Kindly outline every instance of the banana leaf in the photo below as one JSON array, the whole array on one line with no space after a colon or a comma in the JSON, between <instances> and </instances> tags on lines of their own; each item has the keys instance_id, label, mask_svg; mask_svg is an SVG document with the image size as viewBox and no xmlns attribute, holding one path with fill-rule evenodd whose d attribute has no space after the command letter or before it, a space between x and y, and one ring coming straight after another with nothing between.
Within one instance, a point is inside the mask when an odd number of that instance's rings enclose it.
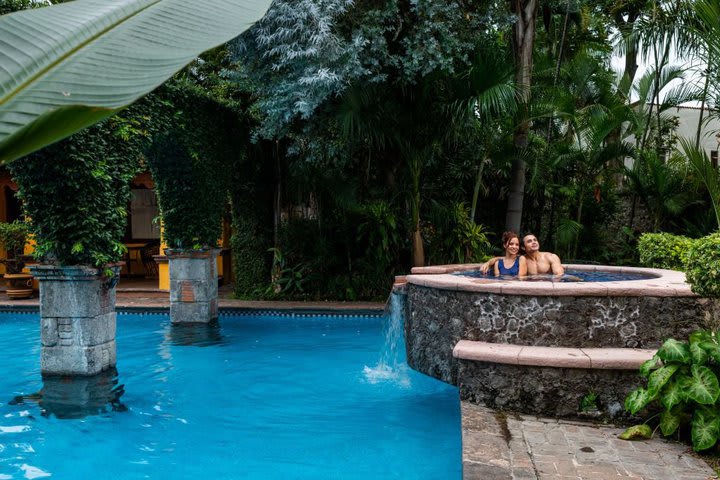
<instances>
[{"instance_id":1,"label":"banana leaf","mask_svg":"<svg viewBox=\"0 0 720 480\"><path fill-rule=\"evenodd\" d=\"M76 0L71 2L0 16L0 163L9 162L65 137L126 107L155 88L203 52L228 41L237 36L262 17L270 4L270 0Z\"/></svg>"}]
</instances>

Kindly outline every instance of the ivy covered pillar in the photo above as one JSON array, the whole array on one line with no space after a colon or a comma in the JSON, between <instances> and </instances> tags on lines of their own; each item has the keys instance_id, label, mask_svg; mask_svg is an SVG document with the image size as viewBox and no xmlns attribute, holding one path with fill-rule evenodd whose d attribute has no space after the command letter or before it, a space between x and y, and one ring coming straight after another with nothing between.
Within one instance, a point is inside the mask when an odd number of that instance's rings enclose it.
<instances>
[{"instance_id":1,"label":"ivy covered pillar","mask_svg":"<svg viewBox=\"0 0 720 480\"><path fill-rule=\"evenodd\" d=\"M168 259L170 282L170 316L172 324L207 323L217 318L218 314L218 286L217 259L220 249L210 248L197 250L173 249L166 249L165 253Z\"/></svg>"},{"instance_id":2,"label":"ivy covered pillar","mask_svg":"<svg viewBox=\"0 0 720 480\"><path fill-rule=\"evenodd\" d=\"M85 266L66 266L39 265L31 267L32 274L40 281L41 353L41 374L46 375L94 375L116 366L116 335L115 288L119 273L119 265L109 268L115 275L106 277L103 270Z\"/></svg>"}]
</instances>

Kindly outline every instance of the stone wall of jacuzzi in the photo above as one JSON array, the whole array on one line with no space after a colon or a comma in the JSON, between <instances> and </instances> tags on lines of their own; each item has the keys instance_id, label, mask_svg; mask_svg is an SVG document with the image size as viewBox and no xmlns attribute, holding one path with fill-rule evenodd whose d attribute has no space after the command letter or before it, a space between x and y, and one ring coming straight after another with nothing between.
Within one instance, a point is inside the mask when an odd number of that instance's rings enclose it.
<instances>
[{"instance_id":1,"label":"stone wall of jacuzzi","mask_svg":"<svg viewBox=\"0 0 720 480\"><path fill-rule=\"evenodd\" d=\"M596 390L605 413L611 416L617 413L617 406L629 391L641 384L636 371L565 369L494 364L453 359L453 347L461 340L532 346L587 348L619 347L624 348L658 348L666 338L685 339L693 330L715 327L720 313L720 300L695 297L688 289L685 296L573 296L527 295L464 291L434 288L413 284L411 277L406 287L405 330L408 363L413 369L460 387L462 397L488 405L533 413L563 416L576 414L580 399L589 393L589 386Z\"/></svg>"},{"instance_id":2,"label":"stone wall of jacuzzi","mask_svg":"<svg viewBox=\"0 0 720 480\"><path fill-rule=\"evenodd\" d=\"M628 417L623 407L623 398L643 382L637 371L603 370L522 366L458 360L459 387L461 400L480 404L495 409L516 411L554 417L602 417L615 419ZM591 397L592 407L584 412L581 407L582 399Z\"/></svg>"}]
</instances>

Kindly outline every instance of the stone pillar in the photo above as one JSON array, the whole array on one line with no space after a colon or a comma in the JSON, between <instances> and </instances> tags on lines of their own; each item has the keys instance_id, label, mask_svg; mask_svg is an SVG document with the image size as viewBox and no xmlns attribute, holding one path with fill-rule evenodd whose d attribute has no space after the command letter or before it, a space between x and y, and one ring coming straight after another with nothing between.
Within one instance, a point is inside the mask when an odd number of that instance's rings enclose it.
<instances>
[{"instance_id":1,"label":"stone pillar","mask_svg":"<svg viewBox=\"0 0 720 480\"><path fill-rule=\"evenodd\" d=\"M170 314L171 322L175 324L186 323L207 323L218 317L218 286L217 259L220 249L195 250L173 249L165 249L169 264L170 290Z\"/></svg>"},{"instance_id":2,"label":"stone pillar","mask_svg":"<svg viewBox=\"0 0 720 480\"><path fill-rule=\"evenodd\" d=\"M109 278L96 268L84 266L69 266L38 265L30 267L33 274L40 282L41 351L41 374L46 375L94 375L116 366L116 334L115 289L119 276L120 266L111 266L114 276Z\"/></svg>"}]
</instances>

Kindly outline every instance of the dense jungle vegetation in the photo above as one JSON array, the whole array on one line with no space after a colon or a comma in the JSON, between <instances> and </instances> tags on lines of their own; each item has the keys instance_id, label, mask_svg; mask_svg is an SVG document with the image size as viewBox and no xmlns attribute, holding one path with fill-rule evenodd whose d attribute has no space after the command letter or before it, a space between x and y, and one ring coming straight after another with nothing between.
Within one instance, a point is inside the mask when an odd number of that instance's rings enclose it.
<instances>
[{"instance_id":1,"label":"dense jungle vegetation","mask_svg":"<svg viewBox=\"0 0 720 480\"><path fill-rule=\"evenodd\" d=\"M188 149L213 173L219 189L227 189L237 296L353 299L385 298L394 277L417 265L480 261L497 251L504 229L536 233L544 249L555 251L566 261L637 265L637 239L642 232L665 232L699 238L718 230L720 193L717 170L702 145L707 136L715 140L717 115L720 1L557 1L395 0L360 2L345 0L276 0L263 19L233 42L205 54L148 97L88 132L64 141L123 154L142 169L147 145L169 129L183 137ZM689 102L695 109L691 138L679 138L677 106ZM32 2L0 1L0 13L28 6Z\"/></svg>"}]
</instances>

